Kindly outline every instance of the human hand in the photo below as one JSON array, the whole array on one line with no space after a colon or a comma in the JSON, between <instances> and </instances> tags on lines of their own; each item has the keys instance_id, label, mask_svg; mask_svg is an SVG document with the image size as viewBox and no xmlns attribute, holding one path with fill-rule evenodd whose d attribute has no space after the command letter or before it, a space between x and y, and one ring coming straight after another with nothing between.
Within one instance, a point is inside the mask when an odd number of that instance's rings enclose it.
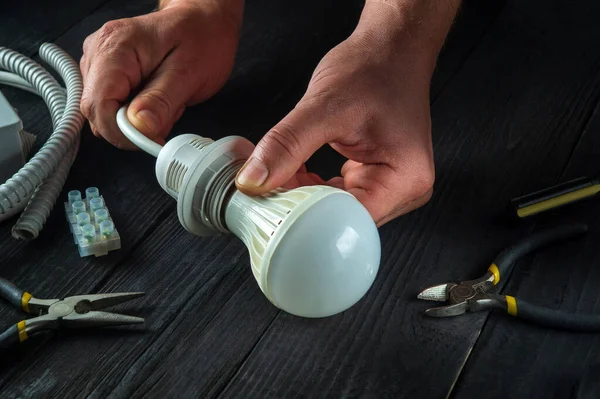
<instances>
[{"instance_id":1,"label":"human hand","mask_svg":"<svg viewBox=\"0 0 600 399\"><path fill-rule=\"evenodd\" d=\"M429 87L437 56L460 1L454 0L436 5L418 0L367 0L359 25L350 37L330 51L321 61L314 72L305 94L293 110L265 135L236 177L236 184L239 190L249 195L261 195L281 186L288 188L307 185L326 184L347 190L363 204L379 226L428 202L432 195L435 172L432 148ZM341 175L326 182L316 174L307 172L304 164L316 150L327 144L349 160L341 168Z\"/></svg>"},{"instance_id":2,"label":"human hand","mask_svg":"<svg viewBox=\"0 0 600 399\"><path fill-rule=\"evenodd\" d=\"M434 177L429 99L429 75L410 63L391 59L394 55L373 47L366 37L352 36L329 52L316 68L305 94L294 109L266 134L258 144L252 156L237 176L237 187L248 195L259 195L281 186L288 188L317 184L326 184L347 190L367 208L379 226L426 203L431 196ZM326 182L315 174L307 172L304 164L316 150L327 143L349 160L342 166L341 175Z\"/></svg>"},{"instance_id":3,"label":"human hand","mask_svg":"<svg viewBox=\"0 0 600 399\"><path fill-rule=\"evenodd\" d=\"M232 70L237 48L243 9L243 0L173 0L163 2L160 10L146 15L108 22L99 30L87 38L84 43L84 52L80 65L84 81L84 89L81 104L81 111L89 120L94 136L103 137L118 148L137 149L121 132L116 123L116 113L123 103L136 91L141 89L128 106L127 117L135 128L154 141L163 144L174 123L181 117L185 107L205 100L213 95L224 85Z\"/></svg>"}]
</instances>

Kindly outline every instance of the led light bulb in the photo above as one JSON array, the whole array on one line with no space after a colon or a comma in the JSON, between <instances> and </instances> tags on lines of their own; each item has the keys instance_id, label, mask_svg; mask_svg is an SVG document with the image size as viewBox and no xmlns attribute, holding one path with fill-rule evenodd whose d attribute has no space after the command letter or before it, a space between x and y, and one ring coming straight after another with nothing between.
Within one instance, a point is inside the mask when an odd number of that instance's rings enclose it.
<instances>
[{"instance_id":1,"label":"led light bulb","mask_svg":"<svg viewBox=\"0 0 600 399\"><path fill-rule=\"evenodd\" d=\"M255 146L244 138L232 136L216 141L188 134L178 136L168 142L159 153L156 166L156 174L161 187L178 201L178 217L185 228L196 235L205 236L231 232L244 242L249 251L252 271L261 290L276 307L295 315L305 317L326 317L346 310L359 301L371 287L379 267L381 247L377 228L369 213L355 197L345 191L327 186L309 186L290 190L278 189L264 196L252 197L237 191L234 182L235 176Z\"/></svg>"}]
</instances>

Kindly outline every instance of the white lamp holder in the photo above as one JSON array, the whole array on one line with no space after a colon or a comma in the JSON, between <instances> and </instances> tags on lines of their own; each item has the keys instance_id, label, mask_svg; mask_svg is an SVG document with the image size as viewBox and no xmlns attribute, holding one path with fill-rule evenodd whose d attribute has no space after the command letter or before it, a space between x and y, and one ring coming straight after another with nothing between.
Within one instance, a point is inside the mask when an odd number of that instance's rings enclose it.
<instances>
[{"instance_id":1,"label":"white lamp holder","mask_svg":"<svg viewBox=\"0 0 600 399\"><path fill-rule=\"evenodd\" d=\"M217 141L191 134L184 134L176 137L167 142L158 155L156 166L156 176L162 188L177 200L177 211L180 222L187 231L199 236L210 236L229 232L225 222L225 209L226 203L235 189L235 176L254 149L254 145L246 139L238 136L229 136Z\"/></svg>"}]
</instances>

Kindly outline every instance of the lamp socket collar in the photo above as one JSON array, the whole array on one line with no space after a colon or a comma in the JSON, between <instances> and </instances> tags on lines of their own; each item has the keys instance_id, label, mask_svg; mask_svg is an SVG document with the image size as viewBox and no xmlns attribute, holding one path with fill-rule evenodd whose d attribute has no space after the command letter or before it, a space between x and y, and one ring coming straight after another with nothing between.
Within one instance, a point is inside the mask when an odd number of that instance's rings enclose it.
<instances>
[{"instance_id":1,"label":"lamp socket collar","mask_svg":"<svg viewBox=\"0 0 600 399\"><path fill-rule=\"evenodd\" d=\"M225 209L228 201L235 190L235 176L249 157L254 149L254 145L245 138L237 136L229 136L216 141L193 134L185 134L168 141L158 155L156 166L156 173L159 183L164 190L177 200L177 211L180 222L187 231L199 236L211 236L229 232L225 222Z\"/></svg>"}]
</instances>

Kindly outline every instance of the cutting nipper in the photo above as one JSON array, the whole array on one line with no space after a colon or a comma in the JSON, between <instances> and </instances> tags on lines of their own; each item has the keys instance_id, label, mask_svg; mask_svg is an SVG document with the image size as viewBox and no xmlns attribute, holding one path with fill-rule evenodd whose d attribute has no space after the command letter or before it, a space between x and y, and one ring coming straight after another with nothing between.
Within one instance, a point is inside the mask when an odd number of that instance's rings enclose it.
<instances>
[{"instance_id":1,"label":"cutting nipper","mask_svg":"<svg viewBox=\"0 0 600 399\"><path fill-rule=\"evenodd\" d=\"M573 314L536 305L510 295L502 295L488 292L496 286L520 258L542 247L546 246L587 233L588 227L584 224L561 226L538 232L528 236L500 253L494 260L484 276L473 280L445 283L432 286L424 290L418 295L418 299L447 302L447 305L426 309L426 315L436 317L447 317L460 315L469 312L483 311L493 309L500 309L515 317L521 318L545 327L577 331L600 332L600 315Z\"/></svg>"}]
</instances>

